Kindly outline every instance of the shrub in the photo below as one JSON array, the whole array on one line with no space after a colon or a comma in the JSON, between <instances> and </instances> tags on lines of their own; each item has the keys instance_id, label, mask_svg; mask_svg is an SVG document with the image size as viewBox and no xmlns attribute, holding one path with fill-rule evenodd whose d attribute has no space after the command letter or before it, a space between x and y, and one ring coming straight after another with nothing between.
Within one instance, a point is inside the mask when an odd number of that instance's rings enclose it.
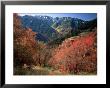
<instances>
[{"instance_id":1,"label":"shrub","mask_svg":"<svg viewBox=\"0 0 110 88\"><path fill-rule=\"evenodd\" d=\"M14 66L18 66L20 65L22 66L23 64L32 65L40 65L40 66L46 63L47 61L48 60L44 58L50 58L48 57L49 55L49 54L46 49L44 43L42 43L38 41L35 40L36 35L37 34L30 29L31 28L26 28L26 29L22 27L19 16L16 14L14 14Z\"/></svg>"},{"instance_id":2,"label":"shrub","mask_svg":"<svg viewBox=\"0 0 110 88\"><path fill-rule=\"evenodd\" d=\"M59 47L54 50L52 54L52 58L50 59L49 64L54 68L58 70L59 69L61 71L74 74L79 74L81 72L85 72L89 73L94 72L97 70L97 59L96 55L97 57L96 53L97 54L96 50L97 50L96 46L94 45L96 42L96 32L88 32L88 33L83 35L79 35L79 36L67 39L60 45L59 46Z\"/></svg>"}]
</instances>

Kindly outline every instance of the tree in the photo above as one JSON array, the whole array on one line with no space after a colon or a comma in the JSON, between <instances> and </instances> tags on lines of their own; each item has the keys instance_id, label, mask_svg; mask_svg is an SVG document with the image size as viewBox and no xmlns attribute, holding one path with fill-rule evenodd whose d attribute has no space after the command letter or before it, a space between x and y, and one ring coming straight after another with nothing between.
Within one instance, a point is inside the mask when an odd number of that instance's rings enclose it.
<instances>
[{"instance_id":1,"label":"tree","mask_svg":"<svg viewBox=\"0 0 110 88\"><path fill-rule=\"evenodd\" d=\"M37 59L36 61L38 55L37 54L38 50L37 49L38 45L35 39L36 33L31 30L32 29L28 28L27 29L22 27L20 19L18 15L16 14L12 15L14 16L14 64L15 66L20 65L26 64L30 65L32 64L36 64L37 62L36 63Z\"/></svg>"},{"instance_id":2,"label":"tree","mask_svg":"<svg viewBox=\"0 0 110 88\"><path fill-rule=\"evenodd\" d=\"M14 66L21 66L25 64L30 65L34 65L45 66L50 56L49 52L50 53L48 50L50 49L47 49L45 44L42 42L36 40L35 38L37 33L33 32L32 29L28 28L23 28L21 24L19 16L16 14L14 14Z\"/></svg>"}]
</instances>

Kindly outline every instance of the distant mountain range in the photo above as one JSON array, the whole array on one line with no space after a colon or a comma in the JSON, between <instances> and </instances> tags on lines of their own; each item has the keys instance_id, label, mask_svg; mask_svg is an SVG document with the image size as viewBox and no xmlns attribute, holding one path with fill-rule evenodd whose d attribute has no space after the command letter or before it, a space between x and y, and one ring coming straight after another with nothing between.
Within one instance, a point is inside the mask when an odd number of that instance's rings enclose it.
<instances>
[{"instance_id":1,"label":"distant mountain range","mask_svg":"<svg viewBox=\"0 0 110 88\"><path fill-rule=\"evenodd\" d=\"M94 19L90 21L85 21L77 18L65 17L57 17L53 18L49 16L34 16L27 15L23 16L20 16L22 24L22 27L26 28L30 28L35 32L37 32L36 38L37 40L47 42L52 41L66 35L71 32L76 32L77 30L80 31L78 30L82 31L85 30L92 29L97 26L97 19Z\"/></svg>"}]
</instances>

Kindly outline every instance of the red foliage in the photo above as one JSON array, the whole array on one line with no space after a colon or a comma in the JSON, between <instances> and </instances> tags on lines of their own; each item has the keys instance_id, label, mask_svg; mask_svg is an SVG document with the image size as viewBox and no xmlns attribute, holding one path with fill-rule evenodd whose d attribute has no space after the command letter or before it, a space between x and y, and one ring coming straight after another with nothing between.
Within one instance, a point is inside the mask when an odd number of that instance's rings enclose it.
<instances>
[{"instance_id":1,"label":"red foliage","mask_svg":"<svg viewBox=\"0 0 110 88\"><path fill-rule=\"evenodd\" d=\"M93 45L94 43L94 39L93 35L94 37L94 33L89 33L87 36L81 37L74 40L71 40L71 42L73 46L73 48L78 48L80 45L80 47L83 46L87 47L87 48Z\"/></svg>"},{"instance_id":2,"label":"red foliage","mask_svg":"<svg viewBox=\"0 0 110 88\"><path fill-rule=\"evenodd\" d=\"M19 16L16 14L14 14L14 26L13 24L14 28L14 65L16 66L25 64L29 65L34 64L36 64L40 62L39 57L40 59L39 55L40 49L43 48L39 43L38 45L38 43L35 39L36 33L32 31L33 30L29 28L27 29L26 29L21 26L21 22Z\"/></svg>"},{"instance_id":3,"label":"red foliage","mask_svg":"<svg viewBox=\"0 0 110 88\"><path fill-rule=\"evenodd\" d=\"M95 71L96 69L96 61L97 63L96 56L96 47L94 45L96 38L96 32L91 32L89 33L84 35L80 35L74 38L70 37L72 38L67 39L56 49L55 50L53 53L53 57L50 59L49 64L57 69L63 69L63 71L70 72L79 73L77 72L84 71L88 72Z\"/></svg>"}]
</instances>

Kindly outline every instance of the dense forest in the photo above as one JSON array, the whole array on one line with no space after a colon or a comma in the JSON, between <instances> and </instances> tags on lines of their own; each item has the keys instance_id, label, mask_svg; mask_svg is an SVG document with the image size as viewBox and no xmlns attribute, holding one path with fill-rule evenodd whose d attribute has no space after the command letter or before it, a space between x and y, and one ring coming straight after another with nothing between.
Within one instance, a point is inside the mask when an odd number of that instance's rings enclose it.
<instances>
[{"instance_id":1,"label":"dense forest","mask_svg":"<svg viewBox=\"0 0 110 88\"><path fill-rule=\"evenodd\" d=\"M14 41L14 75L87 75L92 74L92 75L97 73L97 19L94 19L89 21L85 21L81 19L69 17L57 17L53 18L49 16L29 16L31 15L19 16L17 13L13 14L13 19Z\"/></svg>"}]
</instances>

